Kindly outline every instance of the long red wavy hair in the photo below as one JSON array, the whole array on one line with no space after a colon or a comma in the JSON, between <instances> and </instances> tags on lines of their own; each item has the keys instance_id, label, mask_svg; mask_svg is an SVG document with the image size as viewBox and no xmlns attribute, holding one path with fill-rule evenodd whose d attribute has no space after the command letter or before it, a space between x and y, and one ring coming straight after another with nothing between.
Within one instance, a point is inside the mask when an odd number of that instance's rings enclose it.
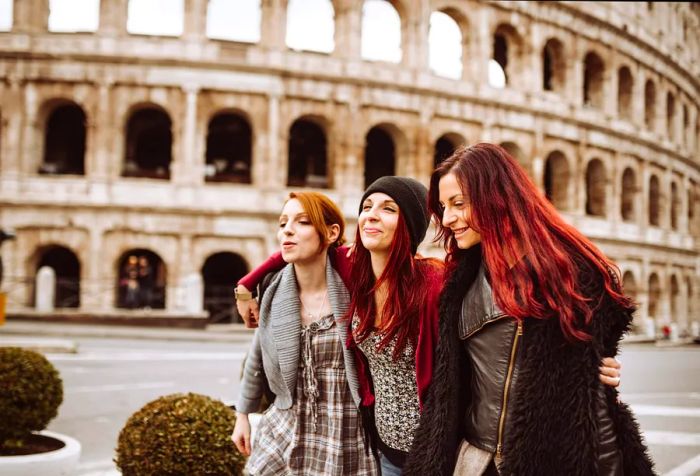
<instances>
[{"instance_id":1,"label":"long red wavy hair","mask_svg":"<svg viewBox=\"0 0 700 476\"><path fill-rule=\"evenodd\" d=\"M487 143L481 143L470 147L461 148L438 166L431 176L429 195L429 207L433 215L442 223L442 208L439 202L439 183L441 178L450 173L454 174L471 206L470 225L481 234L483 259L491 277L491 284L497 304L509 315L519 319L527 317L544 318L558 317L564 336L571 341L591 339L586 329L602 296L583 296L579 288L576 259L587 262L600 273L606 294L626 309L632 306L631 300L621 293L619 270L589 239L563 220L557 211L539 191L516 160L502 147ZM442 241L448 254L448 263L453 264L455 256L460 254L450 228L440 227L437 238ZM512 257L527 256L514 266Z\"/></svg>"},{"instance_id":2,"label":"long red wavy hair","mask_svg":"<svg viewBox=\"0 0 700 476\"><path fill-rule=\"evenodd\" d=\"M350 316L357 314L359 318L359 325L355 333L356 342L361 342L367 338L374 329L375 316L377 311L373 295L382 285L386 284L387 296L381 315L383 337L379 344L380 351L397 335L397 341L392 356L395 360L410 342L415 350L419 328L420 312L425 312L423 281L420 271L423 266L436 266L435 260L415 259L411 249L411 239L405 221L399 211L397 227L390 248L386 267L379 279L375 279L372 267L370 253L362 243L359 228L356 233L355 246L352 261L350 289L351 293Z\"/></svg>"}]
</instances>

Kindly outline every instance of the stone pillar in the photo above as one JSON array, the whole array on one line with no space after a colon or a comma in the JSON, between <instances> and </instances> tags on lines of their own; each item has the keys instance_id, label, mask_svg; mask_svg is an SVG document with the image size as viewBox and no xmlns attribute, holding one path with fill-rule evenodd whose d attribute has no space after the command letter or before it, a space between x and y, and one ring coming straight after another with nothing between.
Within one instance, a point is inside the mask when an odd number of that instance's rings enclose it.
<instances>
[{"instance_id":1,"label":"stone pillar","mask_svg":"<svg viewBox=\"0 0 700 476\"><path fill-rule=\"evenodd\" d=\"M281 144L280 97L277 93L268 95L268 104L267 157L259 158L255 162L253 168L253 173L258 182L253 184L267 188L284 187L286 183L287 165L287 155L284 149L284 144Z\"/></svg>"},{"instance_id":2,"label":"stone pillar","mask_svg":"<svg viewBox=\"0 0 700 476\"><path fill-rule=\"evenodd\" d=\"M23 122L26 120L23 109L22 92L19 80L15 78L10 78L8 87L4 91L2 98L2 102L3 106L0 119L2 122L0 130L0 170L4 178L16 178L20 171L20 164L23 148L22 136L24 131Z\"/></svg>"},{"instance_id":3,"label":"stone pillar","mask_svg":"<svg viewBox=\"0 0 700 476\"><path fill-rule=\"evenodd\" d=\"M188 42L202 42L206 37L206 30L207 14L208 0L185 0L184 9L184 22L182 39Z\"/></svg>"},{"instance_id":4,"label":"stone pillar","mask_svg":"<svg viewBox=\"0 0 700 476\"><path fill-rule=\"evenodd\" d=\"M50 312L54 310L54 306L56 282L56 277L54 269L47 266L43 266L37 271L35 290L35 307L38 312Z\"/></svg>"},{"instance_id":5,"label":"stone pillar","mask_svg":"<svg viewBox=\"0 0 700 476\"><path fill-rule=\"evenodd\" d=\"M203 301L204 287L201 274L195 273L191 273L181 279L176 292L176 299L175 308L179 311L183 311L190 314L202 313L203 309Z\"/></svg>"},{"instance_id":6,"label":"stone pillar","mask_svg":"<svg viewBox=\"0 0 700 476\"><path fill-rule=\"evenodd\" d=\"M48 32L49 0L14 0L13 9L13 22L12 31L18 33L38 34Z\"/></svg>"},{"instance_id":7,"label":"stone pillar","mask_svg":"<svg viewBox=\"0 0 700 476\"><path fill-rule=\"evenodd\" d=\"M469 52L473 61L467 62L471 67L470 76L477 84L479 88L489 85L489 61L492 57L493 40L491 34L491 8L479 8L476 13L475 18L478 14L478 20L471 24L473 27L473 39L471 42L471 51Z\"/></svg>"},{"instance_id":8,"label":"stone pillar","mask_svg":"<svg viewBox=\"0 0 700 476\"><path fill-rule=\"evenodd\" d=\"M89 130L90 137L90 147L86 149L86 174L90 180L102 183L112 177L116 177L120 173L122 158L115 155L114 141L123 136L119 132L114 123L111 95L111 85L104 83L98 86L97 91L98 99L95 118L90 120Z\"/></svg>"},{"instance_id":9,"label":"stone pillar","mask_svg":"<svg viewBox=\"0 0 700 476\"><path fill-rule=\"evenodd\" d=\"M39 165L42 159L40 155L43 153L43 139L38 130L37 118L38 112L38 95L34 83L26 83L24 90L24 110L23 114L24 118L23 131L21 143L22 150L20 155L19 172L23 175L36 173Z\"/></svg>"},{"instance_id":10,"label":"stone pillar","mask_svg":"<svg viewBox=\"0 0 700 476\"><path fill-rule=\"evenodd\" d=\"M429 24L431 11L429 2L426 0L414 0L412 7L408 12L403 13L407 15L405 19L402 18L402 24L405 24L405 28L402 28L402 39L403 59L402 63L419 72L429 72L428 53L429 44L428 40L429 32Z\"/></svg>"},{"instance_id":11,"label":"stone pillar","mask_svg":"<svg viewBox=\"0 0 700 476\"><path fill-rule=\"evenodd\" d=\"M287 0L261 0L261 12L262 16L261 25L261 36L260 45L264 48L281 52L287 49L285 44L286 32Z\"/></svg>"},{"instance_id":12,"label":"stone pillar","mask_svg":"<svg viewBox=\"0 0 700 476\"><path fill-rule=\"evenodd\" d=\"M197 113L197 102L199 90L197 86L193 85L185 85L183 88L186 103L185 108L185 115L181 132L181 147L179 147L179 153L175 157L175 163L173 169L173 182L177 184L186 185L195 185L202 184L204 180L204 160L196 155Z\"/></svg>"},{"instance_id":13,"label":"stone pillar","mask_svg":"<svg viewBox=\"0 0 700 476\"><path fill-rule=\"evenodd\" d=\"M362 4L353 0L333 0L333 5L335 13L335 47L332 56L352 60L360 60L361 54L361 33L362 11Z\"/></svg>"},{"instance_id":14,"label":"stone pillar","mask_svg":"<svg viewBox=\"0 0 700 476\"><path fill-rule=\"evenodd\" d=\"M115 290L114 286L117 281L116 277L112 275L113 265L100 258L103 256L102 239L104 230L100 227L91 227L89 230L89 249L88 258L81 269L82 273L80 292L80 302L83 309L106 311L112 308Z\"/></svg>"},{"instance_id":15,"label":"stone pillar","mask_svg":"<svg viewBox=\"0 0 700 476\"><path fill-rule=\"evenodd\" d=\"M127 31L126 27L128 16L128 0L100 0L100 15L98 31L98 35L112 38L126 35Z\"/></svg>"}]
</instances>

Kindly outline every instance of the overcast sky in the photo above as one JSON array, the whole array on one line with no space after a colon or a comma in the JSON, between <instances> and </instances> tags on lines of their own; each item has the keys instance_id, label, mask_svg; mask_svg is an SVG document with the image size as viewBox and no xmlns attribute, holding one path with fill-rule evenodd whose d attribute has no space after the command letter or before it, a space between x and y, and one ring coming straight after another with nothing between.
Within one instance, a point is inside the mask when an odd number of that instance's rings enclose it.
<instances>
[{"instance_id":1,"label":"overcast sky","mask_svg":"<svg viewBox=\"0 0 700 476\"><path fill-rule=\"evenodd\" d=\"M334 12L330 0L289 0L286 43L292 49L331 53L334 48ZM402 57L400 19L392 5L384 0L366 0L363 6L361 52L363 59L399 63ZM209 0L207 20L207 36L215 39L256 43L260 40L260 0ZM128 8L127 31L136 34L179 36L183 29L184 0L129 0ZM430 17L429 44L429 66L436 74L458 80L462 75L462 42L460 28L448 15L435 11ZM60 32L95 31L99 23L99 0L50 0L49 31ZM0 31L10 30L12 23L12 0L0 0ZM505 79L499 66L492 61L489 65L490 84L500 88Z\"/></svg>"}]
</instances>

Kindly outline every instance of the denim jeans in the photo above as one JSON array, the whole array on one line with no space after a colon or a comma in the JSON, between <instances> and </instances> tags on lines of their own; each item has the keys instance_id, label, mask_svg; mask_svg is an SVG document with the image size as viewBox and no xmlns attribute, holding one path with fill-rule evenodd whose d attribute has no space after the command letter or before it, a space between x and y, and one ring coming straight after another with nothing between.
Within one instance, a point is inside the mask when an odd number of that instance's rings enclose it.
<instances>
[{"instance_id":1,"label":"denim jeans","mask_svg":"<svg viewBox=\"0 0 700 476\"><path fill-rule=\"evenodd\" d=\"M380 467L382 476L401 476L402 472L401 468L396 466L387 459L385 455L381 454L380 457Z\"/></svg>"}]
</instances>

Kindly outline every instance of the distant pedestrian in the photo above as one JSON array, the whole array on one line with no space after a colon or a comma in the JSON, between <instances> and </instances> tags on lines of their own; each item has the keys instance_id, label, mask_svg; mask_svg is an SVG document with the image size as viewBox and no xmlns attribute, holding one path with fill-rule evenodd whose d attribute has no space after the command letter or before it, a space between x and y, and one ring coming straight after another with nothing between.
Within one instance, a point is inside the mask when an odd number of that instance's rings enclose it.
<instances>
[{"instance_id":1,"label":"distant pedestrian","mask_svg":"<svg viewBox=\"0 0 700 476\"><path fill-rule=\"evenodd\" d=\"M122 272L121 287L122 285L124 300L124 306L129 309L136 309L139 305L139 264L138 257L134 255L130 255L127 259L126 263Z\"/></svg>"},{"instance_id":2,"label":"distant pedestrian","mask_svg":"<svg viewBox=\"0 0 700 476\"><path fill-rule=\"evenodd\" d=\"M138 263L139 300L139 307L149 309L152 307L153 295L153 290L155 283L154 269L146 256L140 256Z\"/></svg>"}]
</instances>

